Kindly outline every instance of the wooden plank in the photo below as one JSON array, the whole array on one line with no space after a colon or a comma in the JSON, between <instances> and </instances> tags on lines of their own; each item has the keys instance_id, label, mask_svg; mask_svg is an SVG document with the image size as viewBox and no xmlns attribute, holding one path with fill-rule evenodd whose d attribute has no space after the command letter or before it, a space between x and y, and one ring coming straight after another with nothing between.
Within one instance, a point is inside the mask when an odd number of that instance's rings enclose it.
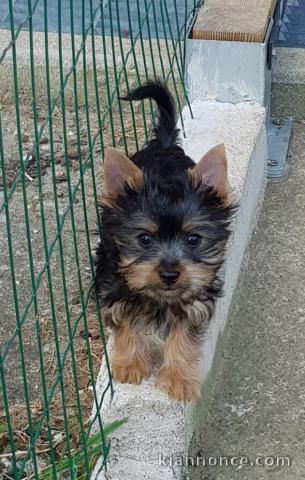
<instances>
[{"instance_id":1,"label":"wooden plank","mask_svg":"<svg viewBox=\"0 0 305 480\"><path fill-rule=\"evenodd\" d=\"M270 12L270 16L273 16L277 5L278 0L273 0L271 3Z\"/></svg>"},{"instance_id":2,"label":"wooden plank","mask_svg":"<svg viewBox=\"0 0 305 480\"><path fill-rule=\"evenodd\" d=\"M277 2L279 0L206 0L205 3L206 6L233 6L245 8L252 8L268 7L270 16L273 16Z\"/></svg>"},{"instance_id":3,"label":"wooden plank","mask_svg":"<svg viewBox=\"0 0 305 480\"><path fill-rule=\"evenodd\" d=\"M222 4L217 5L214 0L213 4L209 1L200 9L192 31L192 38L197 39L203 39L233 41L256 42L263 42L264 40L268 24L270 5L267 1L264 6L234 5Z\"/></svg>"}]
</instances>

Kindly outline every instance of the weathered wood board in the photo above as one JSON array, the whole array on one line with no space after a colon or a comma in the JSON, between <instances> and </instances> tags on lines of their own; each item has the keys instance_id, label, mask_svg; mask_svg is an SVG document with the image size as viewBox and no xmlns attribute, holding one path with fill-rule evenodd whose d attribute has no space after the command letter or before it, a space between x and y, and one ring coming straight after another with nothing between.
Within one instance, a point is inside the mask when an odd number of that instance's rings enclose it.
<instances>
[{"instance_id":1,"label":"weathered wood board","mask_svg":"<svg viewBox=\"0 0 305 480\"><path fill-rule=\"evenodd\" d=\"M269 15L273 15L277 2L277 0L205 0L205 5L208 6L212 5L223 6L233 6L245 8L251 8L266 7L266 5L269 9Z\"/></svg>"},{"instance_id":2,"label":"weathered wood board","mask_svg":"<svg viewBox=\"0 0 305 480\"><path fill-rule=\"evenodd\" d=\"M276 4L276 0L207 0L199 12L192 31L192 38L199 39L252 42L263 42L268 26L269 16L273 14Z\"/></svg>"}]
</instances>

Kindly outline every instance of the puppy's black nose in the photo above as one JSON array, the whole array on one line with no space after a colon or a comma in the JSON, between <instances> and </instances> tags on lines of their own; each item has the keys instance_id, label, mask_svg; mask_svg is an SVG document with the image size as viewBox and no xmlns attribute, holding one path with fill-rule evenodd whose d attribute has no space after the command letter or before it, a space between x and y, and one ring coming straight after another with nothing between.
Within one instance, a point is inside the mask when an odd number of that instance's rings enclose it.
<instances>
[{"instance_id":1,"label":"puppy's black nose","mask_svg":"<svg viewBox=\"0 0 305 480\"><path fill-rule=\"evenodd\" d=\"M176 271L161 271L160 273L160 277L163 283L167 284L168 285L174 284L177 280L179 276L180 272Z\"/></svg>"}]
</instances>

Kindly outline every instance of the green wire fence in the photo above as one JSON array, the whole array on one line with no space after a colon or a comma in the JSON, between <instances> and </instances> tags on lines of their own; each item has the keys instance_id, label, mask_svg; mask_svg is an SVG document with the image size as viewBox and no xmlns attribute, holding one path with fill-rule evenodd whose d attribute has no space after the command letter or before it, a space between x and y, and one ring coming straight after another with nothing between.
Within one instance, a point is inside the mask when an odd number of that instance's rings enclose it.
<instances>
[{"instance_id":1,"label":"green wire fence","mask_svg":"<svg viewBox=\"0 0 305 480\"><path fill-rule=\"evenodd\" d=\"M97 199L102 190L102 162L105 145L116 145L130 155L148 140L155 116L155 106L150 102L127 104L119 99L126 91L149 79L160 79L169 85L176 98L179 113L188 101L184 83L186 38L195 12L200 2L193 0L110 0L59 0L52 2L45 0L2 0L0 8L0 306L0 476L10 479L33 478L89 478L98 457L103 457L105 469L110 443L108 435L125 420L119 419L113 425L104 425L100 410L106 391L114 393L99 302L94 291L94 267L92 251L101 227ZM109 381L105 392L97 391L96 382L102 358L107 368Z\"/></svg>"}]
</instances>

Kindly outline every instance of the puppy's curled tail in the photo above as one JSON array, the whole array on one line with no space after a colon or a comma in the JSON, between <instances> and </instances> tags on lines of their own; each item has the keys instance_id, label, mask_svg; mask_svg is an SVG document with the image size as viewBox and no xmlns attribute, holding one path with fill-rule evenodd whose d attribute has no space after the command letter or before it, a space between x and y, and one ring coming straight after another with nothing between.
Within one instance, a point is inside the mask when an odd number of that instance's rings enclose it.
<instances>
[{"instance_id":1,"label":"puppy's curled tail","mask_svg":"<svg viewBox=\"0 0 305 480\"><path fill-rule=\"evenodd\" d=\"M176 126L177 121L176 108L174 100L166 85L165 85L158 81L148 81L147 83L129 92L123 99L124 100L132 101L137 100L152 99L157 103L158 109L158 122L154 130L154 135L160 142L164 148L167 148L178 143L179 134L179 130Z\"/></svg>"}]
</instances>

